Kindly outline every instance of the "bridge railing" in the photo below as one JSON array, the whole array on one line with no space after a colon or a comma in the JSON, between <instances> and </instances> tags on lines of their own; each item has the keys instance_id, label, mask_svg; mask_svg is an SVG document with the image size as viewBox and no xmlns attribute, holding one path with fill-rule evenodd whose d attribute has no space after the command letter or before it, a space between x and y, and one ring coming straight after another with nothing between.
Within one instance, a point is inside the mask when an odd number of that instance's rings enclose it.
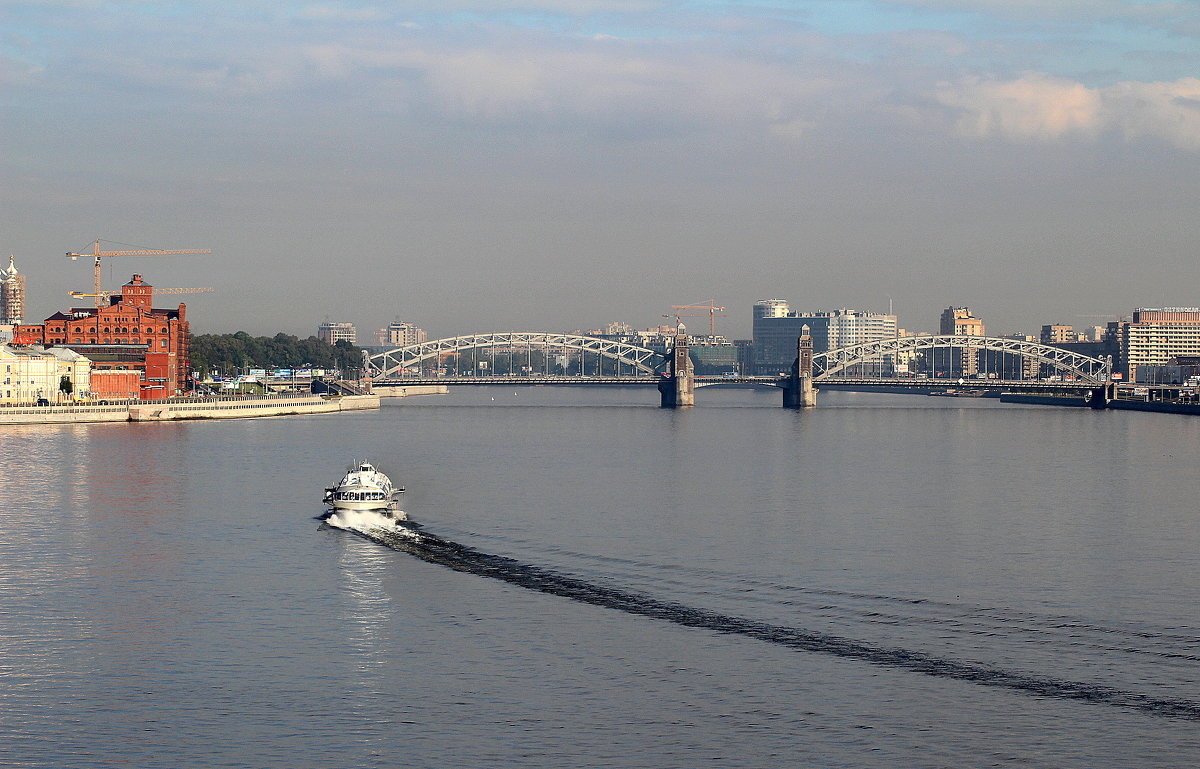
<instances>
[{"instance_id":1,"label":"bridge railing","mask_svg":"<svg viewBox=\"0 0 1200 769\"><path fill-rule=\"evenodd\" d=\"M1059 375L1093 383L1107 382L1111 374L1111 359L1095 358L1064 349L1027 341L1007 338L958 335L922 335L871 341L819 353L813 356L814 378L818 381L837 375L861 364L877 363L886 359L929 351L980 351L1015 356L1047 366Z\"/></svg>"},{"instance_id":2,"label":"bridge railing","mask_svg":"<svg viewBox=\"0 0 1200 769\"><path fill-rule=\"evenodd\" d=\"M467 352L474 356L468 370L475 376L496 373L496 361L507 356L507 366L514 368L523 354L529 362L523 374L547 377L565 372L567 366L559 365L564 357L579 361L576 373L584 373L585 356L591 355L610 363L593 365L590 374L620 375L626 370L633 376L656 375L664 356L660 352L622 342L581 335L546 332L496 332L464 335L406 346L367 356L366 364L374 380L395 379L406 373L450 360L461 363ZM817 382L854 373L855 369L878 365L878 376L886 378L887 362L931 351L978 351L1035 362L1037 368L1046 367L1060 377L1088 383L1101 383L1110 380L1111 359L1099 359L1063 349L1017 339L959 335L922 335L871 341L819 353L813 356L814 378ZM532 361L540 363L542 372L536 375ZM487 364L482 366L481 353L488 354Z\"/></svg>"},{"instance_id":3,"label":"bridge railing","mask_svg":"<svg viewBox=\"0 0 1200 769\"><path fill-rule=\"evenodd\" d=\"M526 355L526 367L532 367L533 353L537 352L545 373L549 375L550 357L567 359L556 363L561 368L577 357L583 367L586 355L608 360L618 373L623 366L643 375L654 374L663 354L647 348L617 341L582 335L545 332L497 332L472 334L414 344L367 356L366 365L375 379L392 378L407 370L422 367L430 361L440 362L452 359L459 364L464 353L473 353L472 369L479 367L478 353L485 350L491 356L483 371L495 370L495 354L509 355L509 366L522 355ZM597 371L604 367L596 364Z\"/></svg>"}]
</instances>

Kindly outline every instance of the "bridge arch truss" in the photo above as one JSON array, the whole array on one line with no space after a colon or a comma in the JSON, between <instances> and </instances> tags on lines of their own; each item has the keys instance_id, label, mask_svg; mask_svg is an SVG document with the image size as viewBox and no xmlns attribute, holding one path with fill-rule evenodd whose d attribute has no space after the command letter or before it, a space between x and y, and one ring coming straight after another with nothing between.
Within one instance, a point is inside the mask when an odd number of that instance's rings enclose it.
<instances>
[{"instance_id":1,"label":"bridge arch truss","mask_svg":"<svg viewBox=\"0 0 1200 769\"><path fill-rule=\"evenodd\" d=\"M993 351L1035 360L1049 367L1059 374L1087 382L1099 384L1109 380L1111 372L1111 359L1099 359L1059 348L1021 340L979 336L941 335L925 335L893 338L862 343L820 353L813 355L813 372L815 382L832 377L858 364L878 362L888 356L944 349Z\"/></svg>"},{"instance_id":2,"label":"bridge arch truss","mask_svg":"<svg viewBox=\"0 0 1200 769\"><path fill-rule=\"evenodd\" d=\"M440 360L449 355L460 355L466 351L490 350L512 352L530 350L539 350L546 352L590 353L626 366L641 374L654 374L664 355L650 349L626 343L581 335L540 332L503 332L472 334L424 342L366 356L366 365L373 379L380 380L402 376L403 372L431 360Z\"/></svg>"}]
</instances>

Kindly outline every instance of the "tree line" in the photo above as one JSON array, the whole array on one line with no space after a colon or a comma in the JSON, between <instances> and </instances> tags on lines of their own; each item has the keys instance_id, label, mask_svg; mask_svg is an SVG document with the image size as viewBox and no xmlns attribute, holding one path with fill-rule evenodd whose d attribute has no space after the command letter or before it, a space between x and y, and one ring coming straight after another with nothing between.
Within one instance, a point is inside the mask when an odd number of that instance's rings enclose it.
<instances>
[{"instance_id":1,"label":"tree line","mask_svg":"<svg viewBox=\"0 0 1200 769\"><path fill-rule=\"evenodd\" d=\"M344 340L331 345L313 336L303 339L280 332L273 337L253 337L242 330L232 334L214 334L192 335L190 347L191 367L203 377L213 374L229 375L252 368L285 369L303 368L336 369L346 372L361 368L363 358L361 349Z\"/></svg>"}]
</instances>

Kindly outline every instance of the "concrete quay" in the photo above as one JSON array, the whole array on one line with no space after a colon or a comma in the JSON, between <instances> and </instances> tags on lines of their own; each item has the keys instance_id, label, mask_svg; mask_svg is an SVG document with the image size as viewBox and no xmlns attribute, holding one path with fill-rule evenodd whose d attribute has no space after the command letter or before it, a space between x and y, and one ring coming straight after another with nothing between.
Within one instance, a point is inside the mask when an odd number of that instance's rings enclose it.
<instances>
[{"instance_id":1,"label":"concrete quay","mask_svg":"<svg viewBox=\"0 0 1200 769\"><path fill-rule=\"evenodd\" d=\"M449 390L448 385L442 384L407 385L382 384L376 383L372 385L372 394L378 397L392 398L440 394L448 394ZM511 381L502 381L498 384L511 384Z\"/></svg>"},{"instance_id":2,"label":"concrete quay","mask_svg":"<svg viewBox=\"0 0 1200 769\"><path fill-rule=\"evenodd\" d=\"M0 407L0 425L111 422L124 422L129 420L129 404L104 405L87 405L68 405Z\"/></svg>"},{"instance_id":3,"label":"concrete quay","mask_svg":"<svg viewBox=\"0 0 1200 769\"><path fill-rule=\"evenodd\" d=\"M329 413L380 408L380 398L376 395L341 396L332 398L306 394L271 396L223 396L212 398L187 398L152 401L136 401L105 405L94 404L17 407L0 407L0 424L49 424L142 421L167 421L197 419L230 419Z\"/></svg>"}]
</instances>

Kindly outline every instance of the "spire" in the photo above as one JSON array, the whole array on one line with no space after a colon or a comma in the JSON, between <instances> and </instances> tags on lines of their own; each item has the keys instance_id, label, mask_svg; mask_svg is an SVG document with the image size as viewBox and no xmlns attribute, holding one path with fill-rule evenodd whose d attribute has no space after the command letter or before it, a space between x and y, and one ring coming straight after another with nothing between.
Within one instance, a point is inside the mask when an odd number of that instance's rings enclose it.
<instances>
[{"instance_id":1,"label":"spire","mask_svg":"<svg viewBox=\"0 0 1200 769\"><path fill-rule=\"evenodd\" d=\"M10 254L8 267L0 270L0 282L6 281L19 274L18 273L15 263L15 255Z\"/></svg>"}]
</instances>

